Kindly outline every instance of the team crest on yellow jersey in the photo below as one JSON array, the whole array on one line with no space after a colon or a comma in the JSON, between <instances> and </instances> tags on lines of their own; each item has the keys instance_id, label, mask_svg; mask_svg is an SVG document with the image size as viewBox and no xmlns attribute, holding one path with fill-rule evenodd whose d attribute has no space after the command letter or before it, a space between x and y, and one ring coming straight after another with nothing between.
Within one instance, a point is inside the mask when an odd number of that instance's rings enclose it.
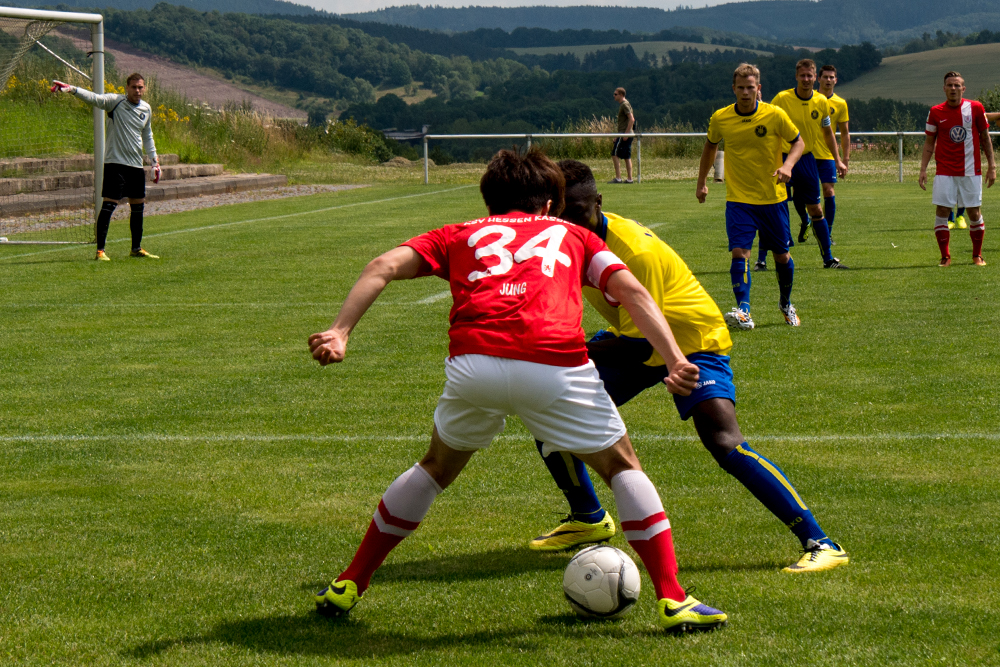
<instances>
[{"instance_id":1,"label":"team crest on yellow jersey","mask_svg":"<svg viewBox=\"0 0 1000 667\"><path fill-rule=\"evenodd\" d=\"M814 110L811 112L811 116L814 120L819 118L819 112L815 110Z\"/></svg>"},{"instance_id":2,"label":"team crest on yellow jersey","mask_svg":"<svg viewBox=\"0 0 1000 667\"><path fill-rule=\"evenodd\" d=\"M755 135L762 138L767 135L767 129L765 125L758 125L755 129Z\"/></svg>"}]
</instances>

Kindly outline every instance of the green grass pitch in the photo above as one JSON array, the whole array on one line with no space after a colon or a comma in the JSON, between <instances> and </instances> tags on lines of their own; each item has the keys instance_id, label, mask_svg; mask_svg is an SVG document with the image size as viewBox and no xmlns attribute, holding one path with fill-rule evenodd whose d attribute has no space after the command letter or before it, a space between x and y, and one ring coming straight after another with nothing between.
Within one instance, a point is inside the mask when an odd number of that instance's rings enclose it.
<instances>
[{"instance_id":1,"label":"green grass pitch","mask_svg":"<svg viewBox=\"0 0 1000 667\"><path fill-rule=\"evenodd\" d=\"M997 481L1000 401L998 353L1000 266L997 193L986 191L986 268L971 267L968 232L953 232L953 268L938 269L930 197L914 184L839 184L835 252L853 271L823 272L814 242L793 249L801 329L786 327L778 310L775 272L753 274L754 331L734 333L738 413L749 442L783 468L827 531L851 553L851 565L827 573L795 577L778 571L797 557L798 542L705 452L663 388L646 391L621 411L673 524L683 583L731 616L725 631L699 636L663 637L654 626L655 601L648 577L637 609L620 622L580 623L562 598L561 575L570 555L538 555L526 549L527 540L552 526L565 505L518 420L437 500L420 529L391 554L363 601L345 622L316 617L310 596L347 564L385 487L423 454L443 376L448 308L445 282L431 278L391 285L356 329L344 364L323 369L310 360L305 338L327 326L367 260L419 232L484 213L475 186L381 186L342 193L226 207L148 219L146 245L161 261L128 260L127 225L112 226L109 264L91 261L93 248L0 247L0 447L0 664L37 665L621 664L626 665L983 665L1000 663ZM709 203L698 206L689 181L603 188L607 209L645 222L679 251L724 310L733 306L723 217L724 187L712 186ZM588 333L601 326L590 309L583 320Z\"/></svg>"}]
</instances>

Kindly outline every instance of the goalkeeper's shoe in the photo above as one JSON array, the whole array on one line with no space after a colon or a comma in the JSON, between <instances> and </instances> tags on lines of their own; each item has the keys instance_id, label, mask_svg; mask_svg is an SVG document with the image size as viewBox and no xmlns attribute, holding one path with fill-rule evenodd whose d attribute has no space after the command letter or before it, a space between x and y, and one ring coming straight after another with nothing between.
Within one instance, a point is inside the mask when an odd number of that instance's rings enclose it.
<instances>
[{"instance_id":1,"label":"goalkeeper's shoe","mask_svg":"<svg viewBox=\"0 0 1000 667\"><path fill-rule=\"evenodd\" d=\"M314 598L318 613L325 616L332 617L346 616L350 611L361 599L363 595L359 594L355 582L349 580L333 581L328 587L315 594Z\"/></svg>"},{"instance_id":2,"label":"goalkeeper's shoe","mask_svg":"<svg viewBox=\"0 0 1000 667\"><path fill-rule=\"evenodd\" d=\"M97 250L95 260L100 261L111 261L110 257L106 254L104 250Z\"/></svg>"},{"instance_id":3,"label":"goalkeeper's shoe","mask_svg":"<svg viewBox=\"0 0 1000 667\"><path fill-rule=\"evenodd\" d=\"M733 329L748 330L752 330L755 325L749 312L738 308L733 308L730 312L724 313L724 320L729 327Z\"/></svg>"},{"instance_id":4,"label":"goalkeeper's shoe","mask_svg":"<svg viewBox=\"0 0 1000 667\"><path fill-rule=\"evenodd\" d=\"M159 256L154 255L141 248L137 250L131 250L129 257L138 258L159 259Z\"/></svg>"},{"instance_id":5,"label":"goalkeeper's shoe","mask_svg":"<svg viewBox=\"0 0 1000 667\"><path fill-rule=\"evenodd\" d=\"M708 631L720 628L727 624L728 616L723 612L705 605L688 593L684 602L678 602L667 598L659 599L658 604L658 623L660 627L669 632L676 633L694 631Z\"/></svg>"},{"instance_id":6,"label":"goalkeeper's shoe","mask_svg":"<svg viewBox=\"0 0 1000 667\"><path fill-rule=\"evenodd\" d=\"M954 220L949 219L947 225L949 230L951 230L955 229L956 224Z\"/></svg>"},{"instance_id":7,"label":"goalkeeper's shoe","mask_svg":"<svg viewBox=\"0 0 1000 667\"><path fill-rule=\"evenodd\" d=\"M558 527L551 531L535 538L529 544L530 549L538 551L561 551L579 546L606 542L616 534L616 524L609 514L605 511L603 518L597 523L588 523L572 519L572 515L566 517Z\"/></svg>"},{"instance_id":8,"label":"goalkeeper's shoe","mask_svg":"<svg viewBox=\"0 0 1000 667\"><path fill-rule=\"evenodd\" d=\"M963 230L968 228L966 217L963 215L961 215L956 218L956 224L958 228Z\"/></svg>"},{"instance_id":9,"label":"goalkeeper's shoe","mask_svg":"<svg viewBox=\"0 0 1000 667\"><path fill-rule=\"evenodd\" d=\"M800 558L796 563L783 568L782 572L795 573L801 573L825 571L849 563L849 557L846 551L838 544L827 544L810 541Z\"/></svg>"}]
</instances>

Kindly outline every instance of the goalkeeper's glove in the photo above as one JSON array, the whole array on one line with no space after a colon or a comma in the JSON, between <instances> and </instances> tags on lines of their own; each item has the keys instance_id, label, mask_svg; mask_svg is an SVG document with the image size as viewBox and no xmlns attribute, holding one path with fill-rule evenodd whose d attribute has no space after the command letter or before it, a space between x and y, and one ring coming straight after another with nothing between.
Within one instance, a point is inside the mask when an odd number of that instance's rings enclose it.
<instances>
[{"instance_id":1,"label":"goalkeeper's glove","mask_svg":"<svg viewBox=\"0 0 1000 667\"><path fill-rule=\"evenodd\" d=\"M73 90L73 86L57 80L53 80L53 84L50 90L52 93L59 92L70 92Z\"/></svg>"},{"instance_id":2,"label":"goalkeeper's glove","mask_svg":"<svg viewBox=\"0 0 1000 667\"><path fill-rule=\"evenodd\" d=\"M161 175L161 168L159 164L160 163L156 163L153 168L154 180L154 184L158 183L160 179Z\"/></svg>"}]
</instances>

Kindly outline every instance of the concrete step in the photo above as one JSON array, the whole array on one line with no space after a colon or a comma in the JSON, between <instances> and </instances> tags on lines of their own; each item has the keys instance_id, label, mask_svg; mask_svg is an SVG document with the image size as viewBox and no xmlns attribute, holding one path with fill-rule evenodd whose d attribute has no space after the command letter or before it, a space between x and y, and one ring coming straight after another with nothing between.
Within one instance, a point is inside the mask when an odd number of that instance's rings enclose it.
<instances>
[{"instance_id":1,"label":"concrete step","mask_svg":"<svg viewBox=\"0 0 1000 667\"><path fill-rule=\"evenodd\" d=\"M17 194L43 192L92 187L94 180L92 171L78 171L49 175L19 178L0 178L0 196L9 196ZM167 166L161 166L161 182L198 177L223 175L225 166L221 164L178 164ZM147 182L153 183L153 167L144 167Z\"/></svg>"},{"instance_id":2,"label":"concrete step","mask_svg":"<svg viewBox=\"0 0 1000 667\"><path fill-rule=\"evenodd\" d=\"M242 192L246 191L287 185L287 177L283 175L257 174L230 174L187 178L147 185L146 191L146 201L172 200L204 195ZM94 201L93 187L77 188L19 195L15 198L0 198L0 218L41 213L92 206Z\"/></svg>"},{"instance_id":3,"label":"concrete step","mask_svg":"<svg viewBox=\"0 0 1000 667\"><path fill-rule=\"evenodd\" d=\"M54 174L64 172L73 172L93 170L93 154L80 154L74 156L58 158L18 158L0 159L0 177L19 177L32 174ZM179 155L175 154L161 154L159 158L161 166L176 165L180 163Z\"/></svg>"}]
</instances>

